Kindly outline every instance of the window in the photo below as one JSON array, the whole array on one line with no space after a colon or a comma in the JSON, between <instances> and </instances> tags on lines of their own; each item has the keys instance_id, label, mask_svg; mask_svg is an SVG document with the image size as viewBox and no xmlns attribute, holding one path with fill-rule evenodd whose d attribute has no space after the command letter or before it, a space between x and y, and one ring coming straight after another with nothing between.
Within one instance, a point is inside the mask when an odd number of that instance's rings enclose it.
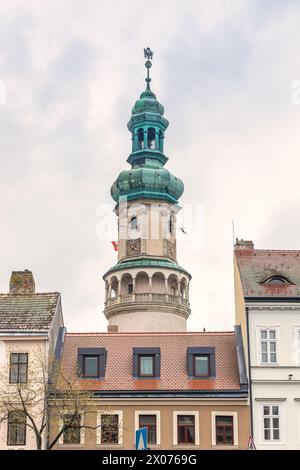
<instances>
[{"instance_id":1,"label":"window","mask_svg":"<svg viewBox=\"0 0 300 470\"><path fill-rule=\"evenodd\" d=\"M280 441L280 436L279 413L279 405L263 405L262 409L263 411L263 437L264 441Z\"/></svg>"},{"instance_id":2,"label":"window","mask_svg":"<svg viewBox=\"0 0 300 470\"><path fill-rule=\"evenodd\" d=\"M138 379L141 378L145 379L152 378L159 379L160 375L160 348L144 347L140 347L138 348L133 348L133 377Z\"/></svg>"},{"instance_id":3,"label":"window","mask_svg":"<svg viewBox=\"0 0 300 470\"><path fill-rule=\"evenodd\" d=\"M216 416L216 445L234 445L234 433L233 416Z\"/></svg>"},{"instance_id":4,"label":"window","mask_svg":"<svg viewBox=\"0 0 300 470\"><path fill-rule=\"evenodd\" d=\"M7 445L26 445L26 417L23 411L11 411L8 415L7 443Z\"/></svg>"},{"instance_id":5,"label":"window","mask_svg":"<svg viewBox=\"0 0 300 470\"><path fill-rule=\"evenodd\" d=\"M106 359L107 354L105 348L78 348L78 376L83 379L87 379L92 378L102 379L105 377Z\"/></svg>"},{"instance_id":6,"label":"window","mask_svg":"<svg viewBox=\"0 0 300 470\"><path fill-rule=\"evenodd\" d=\"M155 444L157 443L157 439L156 434L157 434L156 429L157 428L156 415L152 414L150 415L139 415L139 428L144 428L145 426L148 430L148 443L151 444Z\"/></svg>"},{"instance_id":7,"label":"window","mask_svg":"<svg viewBox=\"0 0 300 470\"><path fill-rule=\"evenodd\" d=\"M194 444L195 442L195 416L191 415L179 415L177 418L177 426L178 430L177 432L178 444Z\"/></svg>"},{"instance_id":8,"label":"window","mask_svg":"<svg viewBox=\"0 0 300 470\"><path fill-rule=\"evenodd\" d=\"M98 411L97 414L97 418L96 441L97 445L105 445L109 446L114 445L122 445L123 441L122 430L123 424L122 420L123 416L123 412L121 411L113 410L108 412Z\"/></svg>"},{"instance_id":9,"label":"window","mask_svg":"<svg viewBox=\"0 0 300 470\"><path fill-rule=\"evenodd\" d=\"M10 356L10 364L9 383L27 383L28 367L28 353L11 353Z\"/></svg>"},{"instance_id":10,"label":"window","mask_svg":"<svg viewBox=\"0 0 300 470\"><path fill-rule=\"evenodd\" d=\"M223 411L211 412L212 436L212 446L238 446L238 412L234 411Z\"/></svg>"},{"instance_id":11,"label":"window","mask_svg":"<svg viewBox=\"0 0 300 470\"><path fill-rule=\"evenodd\" d=\"M137 230L138 226L137 217L132 217L130 221L130 222L129 226L131 230Z\"/></svg>"},{"instance_id":12,"label":"window","mask_svg":"<svg viewBox=\"0 0 300 470\"><path fill-rule=\"evenodd\" d=\"M139 374L138 374L140 377L145 376L149 376L153 377L155 375L155 371L154 356L152 355L140 355L139 358Z\"/></svg>"},{"instance_id":13,"label":"window","mask_svg":"<svg viewBox=\"0 0 300 470\"><path fill-rule=\"evenodd\" d=\"M172 216L170 216L169 221L169 231L172 235L173 231L173 220Z\"/></svg>"},{"instance_id":14,"label":"window","mask_svg":"<svg viewBox=\"0 0 300 470\"><path fill-rule=\"evenodd\" d=\"M275 364L277 361L277 344L276 329L260 329L260 360L262 364Z\"/></svg>"},{"instance_id":15,"label":"window","mask_svg":"<svg viewBox=\"0 0 300 470\"><path fill-rule=\"evenodd\" d=\"M101 417L101 443L104 444L118 444L119 438L119 415L109 414L102 414Z\"/></svg>"},{"instance_id":16,"label":"window","mask_svg":"<svg viewBox=\"0 0 300 470\"><path fill-rule=\"evenodd\" d=\"M77 414L76 415L72 414L66 414L63 419L63 424L67 426L69 426L64 430L63 435L63 444L80 444L81 442L81 416Z\"/></svg>"},{"instance_id":17,"label":"window","mask_svg":"<svg viewBox=\"0 0 300 470\"><path fill-rule=\"evenodd\" d=\"M290 284L290 282L288 280L281 276L272 276L272 277L263 282L263 284L276 285L278 286L286 284Z\"/></svg>"},{"instance_id":18,"label":"window","mask_svg":"<svg viewBox=\"0 0 300 470\"><path fill-rule=\"evenodd\" d=\"M138 128L138 149L143 149L144 147L144 130L140 128L139 130Z\"/></svg>"},{"instance_id":19,"label":"window","mask_svg":"<svg viewBox=\"0 0 300 470\"><path fill-rule=\"evenodd\" d=\"M156 148L155 135L155 129L153 128L149 128L147 134L147 147L150 149L154 149Z\"/></svg>"},{"instance_id":20,"label":"window","mask_svg":"<svg viewBox=\"0 0 300 470\"><path fill-rule=\"evenodd\" d=\"M295 364L299 366L300 364L300 328L298 327L297 326L294 330L294 360Z\"/></svg>"},{"instance_id":21,"label":"window","mask_svg":"<svg viewBox=\"0 0 300 470\"><path fill-rule=\"evenodd\" d=\"M133 284L131 283L129 284L128 285L128 294L132 294L133 292Z\"/></svg>"},{"instance_id":22,"label":"window","mask_svg":"<svg viewBox=\"0 0 300 470\"><path fill-rule=\"evenodd\" d=\"M83 355L83 367L82 376L85 377L98 377L99 375L99 356L97 356Z\"/></svg>"},{"instance_id":23,"label":"window","mask_svg":"<svg viewBox=\"0 0 300 470\"><path fill-rule=\"evenodd\" d=\"M194 355L193 358L194 372L194 376L197 377L206 377L210 376L210 356L208 355Z\"/></svg>"},{"instance_id":24,"label":"window","mask_svg":"<svg viewBox=\"0 0 300 470\"><path fill-rule=\"evenodd\" d=\"M209 347L208 348L202 347L188 347L187 350L187 361L188 377L198 379L215 377L216 373L215 360L215 347Z\"/></svg>"}]
</instances>

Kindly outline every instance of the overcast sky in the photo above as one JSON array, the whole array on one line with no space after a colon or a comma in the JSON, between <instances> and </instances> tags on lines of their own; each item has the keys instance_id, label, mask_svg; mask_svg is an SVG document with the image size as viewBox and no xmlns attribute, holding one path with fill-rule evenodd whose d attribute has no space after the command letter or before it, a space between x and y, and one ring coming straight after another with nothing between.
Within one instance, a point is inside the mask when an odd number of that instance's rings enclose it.
<instances>
[{"instance_id":1,"label":"overcast sky","mask_svg":"<svg viewBox=\"0 0 300 470\"><path fill-rule=\"evenodd\" d=\"M111 204L110 187L120 171L126 169L131 142L127 126L133 104L144 88L144 69L143 46L149 46L155 51L152 71L152 88L165 108L165 116L170 121L165 140L165 150L169 160L166 167L185 182L185 191L180 204L200 204L202 235L197 238L182 235L178 241L178 260L193 276L190 293L192 312L188 328L195 330L209 329L214 330L232 329L234 322L232 251L232 219L237 237L253 240L257 248L300 249L300 106L292 99L293 85L300 77L300 2L296 0L211 0L179 1L30 0L11 0L0 5L0 82L6 86L6 101L0 105L0 185L1 189L0 208L1 225L0 238L0 292L7 292L10 272L27 268L33 271L38 291L61 291L65 322L69 331L93 331L107 328L102 312L104 295L103 273L117 261L109 240L99 238L99 206ZM112 213L111 224L116 228L116 220Z\"/></svg>"}]
</instances>

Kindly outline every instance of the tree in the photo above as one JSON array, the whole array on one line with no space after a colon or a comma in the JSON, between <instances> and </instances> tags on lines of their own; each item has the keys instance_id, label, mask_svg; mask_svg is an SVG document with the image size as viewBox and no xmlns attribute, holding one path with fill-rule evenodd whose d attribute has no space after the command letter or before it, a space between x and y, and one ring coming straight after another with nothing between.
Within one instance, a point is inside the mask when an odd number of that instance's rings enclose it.
<instances>
[{"instance_id":1,"label":"tree","mask_svg":"<svg viewBox=\"0 0 300 470\"><path fill-rule=\"evenodd\" d=\"M9 431L8 440L15 441L22 440L25 428L29 428L33 432L37 450L52 449L62 436L68 441L72 441L84 429L97 429L99 425L91 426L86 424L86 416L91 410L91 403L94 396L93 392L80 390L78 386L78 378L72 379L65 375L58 360L49 359L39 348L32 353L32 359L29 364L21 360L25 353L13 351L10 355L10 365L0 372L0 423L7 422ZM103 428L108 428L113 425L112 415L105 410L105 421L100 422ZM50 422L56 421L57 425L54 433L50 439Z\"/></svg>"}]
</instances>

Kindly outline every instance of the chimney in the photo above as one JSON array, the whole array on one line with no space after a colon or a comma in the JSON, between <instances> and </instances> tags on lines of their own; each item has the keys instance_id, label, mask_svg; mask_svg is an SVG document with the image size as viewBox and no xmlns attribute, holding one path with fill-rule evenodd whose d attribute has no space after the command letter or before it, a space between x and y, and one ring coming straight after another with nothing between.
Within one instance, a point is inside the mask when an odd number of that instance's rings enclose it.
<instances>
[{"instance_id":1,"label":"chimney","mask_svg":"<svg viewBox=\"0 0 300 470\"><path fill-rule=\"evenodd\" d=\"M254 245L253 241L240 239L236 238L236 241L234 246L235 250L254 250Z\"/></svg>"},{"instance_id":2,"label":"chimney","mask_svg":"<svg viewBox=\"0 0 300 470\"><path fill-rule=\"evenodd\" d=\"M27 270L21 271L13 271L11 275L9 286L9 293L12 294L34 294L35 292L35 284L32 272L26 269Z\"/></svg>"},{"instance_id":3,"label":"chimney","mask_svg":"<svg viewBox=\"0 0 300 470\"><path fill-rule=\"evenodd\" d=\"M110 333L118 333L118 325L108 325L107 328L107 332Z\"/></svg>"}]
</instances>

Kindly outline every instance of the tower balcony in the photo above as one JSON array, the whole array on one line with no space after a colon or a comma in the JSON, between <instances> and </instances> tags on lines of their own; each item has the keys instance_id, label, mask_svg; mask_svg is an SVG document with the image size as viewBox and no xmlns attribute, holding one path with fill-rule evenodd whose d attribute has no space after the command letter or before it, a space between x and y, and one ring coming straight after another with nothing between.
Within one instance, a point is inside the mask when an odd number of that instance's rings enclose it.
<instances>
[{"instance_id":1,"label":"tower balcony","mask_svg":"<svg viewBox=\"0 0 300 470\"><path fill-rule=\"evenodd\" d=\"M189 300L179 295L152 293L147 292L145 293L133 293L116 296L106 299L104 313L107 319L108 318L115 313L129 309L143 309L143 307L147 309L155 309L163 307L168 308L172 310L176 309L180 314L186 318L188 318L190 311L190 307Z\"/></svg>"}]
</instances>

